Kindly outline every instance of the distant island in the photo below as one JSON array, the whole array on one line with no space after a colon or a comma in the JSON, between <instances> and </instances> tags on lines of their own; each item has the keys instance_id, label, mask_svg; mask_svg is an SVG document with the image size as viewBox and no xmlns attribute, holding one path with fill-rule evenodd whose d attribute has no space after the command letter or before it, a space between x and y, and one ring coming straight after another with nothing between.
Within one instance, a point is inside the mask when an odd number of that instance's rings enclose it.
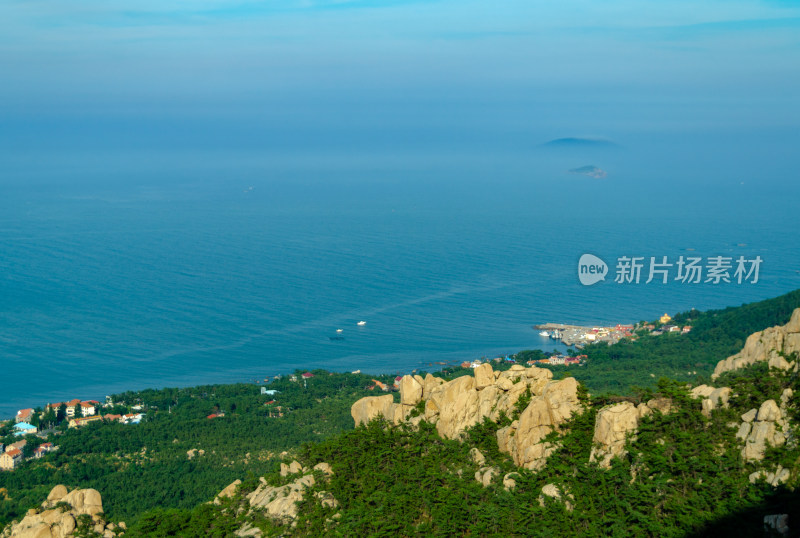
<instances>
[{"instance_id":1,"label":"distant island","mask_svg":"<svg viewBox=\"0 0 800 538\"><path fill-rule=\"evenodd\" d=\"M614 142L603 139L597 139L573 137L568 137L551 140L541 145L542 147L557 148L611 148L620 147Z\"/></svg>"},{"instance_id":2,"label":"distant island","mask_svg":"<svg viewBox=\"0 0 800 538\"><path fill-rule=\"evenodd\" d=\"M572 174L576 174L583 175L597 179L602 179L607 177L607 172L599 167L592 165L588 165L577 168L571 169L568 172Z\"/></svg>"}]
</instances>

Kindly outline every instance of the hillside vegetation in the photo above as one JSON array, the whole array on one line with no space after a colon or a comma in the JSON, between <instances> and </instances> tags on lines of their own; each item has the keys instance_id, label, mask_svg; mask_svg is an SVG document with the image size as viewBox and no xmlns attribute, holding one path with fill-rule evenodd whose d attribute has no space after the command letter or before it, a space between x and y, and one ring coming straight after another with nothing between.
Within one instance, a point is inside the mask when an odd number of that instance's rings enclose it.
<instances>
[{"instance_id":1,"label":"hillside vegetation","mask_svg":"<svg viewBox=\"0 0 800 538\"><path fill-rule=\"evenodd\" d=\"M355 402L371 401L380 391L368 390L372 376L318 372L305 382L282 379L267 385L279 393L262 396L258 386L241 384L130 392L113 396L117 412L141 404L147 413L139 425L104 423L67 430L63 423L49 439L61 449L0 476L0 526L21 518L28 509L39 506L56 484L100 491L107 521L127 521L125 536L335 535L612 536L762 535L765 515L799 514L800 456L797 440L799 382L797 368L770 369L765 359L722 374L708 387L691 388L675 371L698 370L694 385L709 383L716 363L740 351L750 333L789 322L793 309L800 306L800 290L775 299L716 311L676 314L675 321L695 328L687 335L641 336L637 341L587 346L587 367L551 367L552 375L503 363L495 370L450 369L436 374L440 379L405 376L403 386L420 388L414 400L408 391L390 396L378 407L360 406L364 424L354 429ZM571 417L532 425L544 431L536 445L546 451L532 459L510 448L537 414L529 410L546 400L545 415L558 407L547 387L564 388L572 375ZM487 385L504 408L467 404L460 425L443 425L448 413L436 406L451 379L475 397ZM604 461L598 451L600 424L611 408L636 415L633 426L621 425ZM758 427L770 428L757 459L744 451ZM776 351L787 365L797 365L797 355L789 349ZM463 409L465 398L453 392L454 412ZM780 419L755 419L763 406ZM207 503L234 480L240 480L214 503ZM0 432L4 442L14 442L6 425ZM27 452L44 440L29 436ZM793 520L790 531L799 536L800 521ZM314 469L323 462L331 474ZM377 376L389 385L394 376ZM515 384L527 375L527 387ZM478 374L491 376L479 385Z\"/></svg>"}]
</instances>

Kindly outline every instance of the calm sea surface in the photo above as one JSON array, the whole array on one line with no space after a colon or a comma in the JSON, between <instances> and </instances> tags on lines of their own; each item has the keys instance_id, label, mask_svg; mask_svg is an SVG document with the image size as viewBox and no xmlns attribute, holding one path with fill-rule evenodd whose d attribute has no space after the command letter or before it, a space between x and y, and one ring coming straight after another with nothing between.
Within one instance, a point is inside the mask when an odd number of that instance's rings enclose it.
<instances>
[{"instance_id":1,"label":"calm sea surface","mask_svg":"<svg viewBox=\"0 0 800 538\"><path fill-rule=\"evenodd\" d=\"M691 308L718 308L775 296L800 287L800 254L797 241L798 187L788 180L704 169L689 173L665 165L655 168L613 156L600 164L610 171L604 181L566 173L565 169L589 163L571 158L541 160L505 157L430 159L368 157L350 162L326 156L273 159L232 155L170 156L118 155L101 159L84 156L5 159L0 190L0 416L11 416L17 409L75 397L89 399L128 389L253 380L299 368L324 368L337 371L406 372L439 361L457 361L533 348L554 349L530 327L537 322L608 323L631 322ZM611 280L586 288L577 281L577 259L588 251L614 264L619 256L760 256L764 260L758 284L615 284ZM329 340L341 328L344 341Z\"/></svg>"}]
</instances>

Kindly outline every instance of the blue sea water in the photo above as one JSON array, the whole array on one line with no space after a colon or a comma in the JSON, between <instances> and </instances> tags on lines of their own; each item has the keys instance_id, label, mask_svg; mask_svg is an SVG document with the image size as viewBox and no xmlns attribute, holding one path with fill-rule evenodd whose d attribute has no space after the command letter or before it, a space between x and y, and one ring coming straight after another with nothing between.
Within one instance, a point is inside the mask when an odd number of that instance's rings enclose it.
<instances>
[{"instance_id":1,"label":"blue sea water","mask_svg":"<svg viewBox=\"0 0 800 538\"><path fill-rule=\"evenodd\" d=\"M445 156L373 154L344 159L333 154L266 155L189 153L161 155L154 151L97 156L88 154L5 155L0 187L0 416L10 416L19 408L72 398L96 398L127 389L254 380L300 368L394 373L437 368L436 364L537 348L554 349L530 327L545 321L594 324L638 321L693 308L718 308L773 297L800 287L800 256L796 232L798 185L778 169L708 165L701 160L680 165L623 154L600 156L600 163L572 155L478 154ZM764 260L757 284L615 284L612 278L588 288L577 279L577 259L586 252L598 255L612 266L619 256L760 256ZM564 172L591 162L610 171L603 181ZM328 339L341 327L342 342Z\"/></svg>"}]
</instances>

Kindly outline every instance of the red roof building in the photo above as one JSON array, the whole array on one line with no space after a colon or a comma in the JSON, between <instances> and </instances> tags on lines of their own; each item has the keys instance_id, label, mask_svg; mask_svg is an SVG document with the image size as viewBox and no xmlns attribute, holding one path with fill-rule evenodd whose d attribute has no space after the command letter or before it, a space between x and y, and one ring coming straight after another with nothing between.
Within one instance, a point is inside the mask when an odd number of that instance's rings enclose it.
<instances>
[{"instance_id":1,"label":"red roof building","mask_svg":"<svg viewBox=\"0 0 800 538\"><path fill-rule=\"evenodd\" d=\"M15 419L16 423L24 422L25 423L29 423L33 415L34 410L30 408L24 409L18 411Z\"/></svg>"}]
</instances>

